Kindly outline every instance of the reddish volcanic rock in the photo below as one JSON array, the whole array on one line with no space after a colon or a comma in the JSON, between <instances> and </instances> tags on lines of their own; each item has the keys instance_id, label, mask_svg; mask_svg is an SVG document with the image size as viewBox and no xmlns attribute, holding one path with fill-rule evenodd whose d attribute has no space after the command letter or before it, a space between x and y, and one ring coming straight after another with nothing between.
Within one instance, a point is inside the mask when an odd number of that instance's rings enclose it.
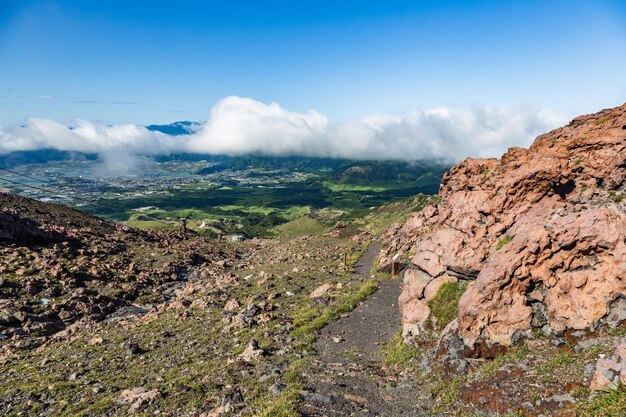
<instances>
[{"instance_id":1,"label":"reddish volcanic rock","mask_svg":"<svg viewBox=\"0 0 626 417\"><path fill-rule=\"evenodd\" d=\"M541 328L546 333L559 333L569 329L595 328L602 320L616 323L626 319L626 198L622 202L626 180L626 105L591 115L578 117L566 126L538 137L530 149L512 148L500 159L467 159L456 166L444 178L440 190L441 202L413 215L403 226L394 225L384 235L387 245L380 255L384 267L395 254L410 255L412 267L405 272L403 293L400 302L405 336L418 333L430 314L427 303L435 294L427 288L438 283L457 279L473 281L459 303L459 331L467 348L478 353L509 345L519 337Z\"/></svg>"}]
</instances>

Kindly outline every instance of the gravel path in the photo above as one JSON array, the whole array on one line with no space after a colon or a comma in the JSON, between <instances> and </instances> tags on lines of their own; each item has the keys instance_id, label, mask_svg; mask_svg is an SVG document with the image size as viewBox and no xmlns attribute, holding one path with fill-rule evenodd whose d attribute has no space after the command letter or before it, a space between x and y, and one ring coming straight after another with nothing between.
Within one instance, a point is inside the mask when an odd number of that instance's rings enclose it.
<instances>
[{"instance_id":1,"label":"gravel path","mask_svg":"<svg viewBox=\"0 0 626 417\"><path fill-rule=\"evenodd\" d=\"M398 300L401 290L401 281L379 279L379 290L345 317L332 323L323 329L315 345L316 356L311 366L306 373L307 381L305 401L300 411L304 416L425 416L430 396L408 379L404 379L399 375L383 372L380 351L383 345L395 336L401 326L398 309ZM356 265L355 280L362 281L370 278L370 271L379 251L380 243L373 242Z\"/></svg>"}]
</instances>

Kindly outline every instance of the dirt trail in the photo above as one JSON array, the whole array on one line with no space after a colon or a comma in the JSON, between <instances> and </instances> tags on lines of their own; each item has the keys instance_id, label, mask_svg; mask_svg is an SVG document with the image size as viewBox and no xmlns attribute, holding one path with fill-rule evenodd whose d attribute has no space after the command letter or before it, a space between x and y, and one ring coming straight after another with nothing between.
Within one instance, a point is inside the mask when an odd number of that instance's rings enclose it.
<instances>
[{"instance_id":1,"label":"dirt trail","mask_svg":"<svg viewBox=\"0 0 626 417\"><path fill-rule=\"evenodd\" d=\"M429 402L429 395L413 382L398 375L385 373L382 368L381 347L396 335L400 328L400 322L397 303L401 290L401 282L379 278L379 290L348 315L324 328L315 344L316 356L311 366L305 374L308 382L306 388L308 392L301 413L306 416L424 416ZM380 247L379 242L373 242L356 265L355 280L362 281L370 278L370 272Z\"/></svg>"}]
</instances>

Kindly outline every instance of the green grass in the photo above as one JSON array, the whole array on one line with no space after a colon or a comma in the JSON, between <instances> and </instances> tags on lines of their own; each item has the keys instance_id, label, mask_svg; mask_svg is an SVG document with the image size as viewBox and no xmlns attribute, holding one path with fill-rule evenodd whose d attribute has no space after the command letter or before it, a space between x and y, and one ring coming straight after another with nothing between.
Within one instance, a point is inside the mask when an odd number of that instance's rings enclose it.
<instances>
[{"instance_id":1,"label":"green grass","mask_svg":"<svg viewBox=\"0 0 626 417\"><path fill-rule=\"evenodd\" d=\"M472 372L470 377L473 379L482 379L489 378L495 374L497 370L498 370L507 364L518 363L525 359L530 354L530 350L525 344L511 347L505 354L499 355L492 359L486 360L482 365Z\"/></svg>"},{"instance_id":2,"label":"green grass","mask_svg":"<svg viewBox=\"0 0 626 417\"><path fill-rule=\"evenodd\" d=\"M387 366L396 366L404 368L408 367L413 360L419 355L419 350L414 346L409 345L404 342L401 330L391 341L381 349L383 359L383 363Z\"/></svg>"},{"instance_id":3,"label":"green grass","mask_svg":"<svg viewBox=\"0 0 626 417\"><path fill-rule=\"evenodd\" d=\"M436 294L428 303L431 315L429 321L431 326L435 324L437 329L441 330L448 324L455 319L458 313L458 304L461 297L465 291L468 284L465 282L459 282L457 283L445 283L441 285ZM432 317L436 318L436 323L432 323Z\"/></svg>"},{"instance_id":4,"label":"green grass","mask_svg":"<svg viewBox=\"0 0 626 417\"><path fill-rule=\"evenodd\" d=\"M378 282L374 279L366 281L361 285L356 293L341 296L329 309L324 311L319 307L312 307L308 305L303 306L292 313L292 317L295 329L291 333L297 337L304 338L306 343L311 344L315 338L315 333L323 328L331 322L338 319L342 313L346 313L351 311L364 301L378 289Z\"/></svg>"},{"instance_id":5,"label":"green grass","mask_svg":"<svg viewBox=\"0 0 626 417\"><path fill-rule=\"evenodd\" d=\"M570 367L576 363L576 357L568 352L559 352L544 363L536 366L535 373L546 383L551 383L556 381L555 373L560 370Z\"/></svg>"},{"instance_id":6,"label":"green grass","mask_svg":"<svg viewBox=\"0 0 626 417\"><path fill-rule=\"evenodd\" d=\"M323 181L322 184L325 187L334 192L357 191L361 191L382 192L386 191L394 187L389 186L373 185L365 185L344 183L332 181Z\"/></svg>"},{"instance_id":7,"label":"green grass","mask_svg":"<svg viewBox=\"0 0 626 417\"><path fill-rule=\"evenodd\" d=\"M600 118L594 121L594 125L598 126L603 125L606 121L606 119L604 118Z\"/></svg>"},{"instance_id":8,"label":"green grass","mask_svg":"<svg viewBox=\"0 0 626 417\"><path fill-rule=\"evenodd\" d=\"M301 388L300 384L291 384L285 388L285 390L276 397L272 397L268 395L263 396L262 398L255 408L259 409L254 415L258 417L297 417L301 415L298 411L298 406L300 398L300 394L299 393Z\"/></svg>"},{"instance_id":9,"label":"green grass","mask_svg":"<svg viewBox=\"0 0 626 417\"><path fill-rule=\"evenodd\" d=\"M328 231L329 227L312 218L309 216L304 216L299 218L275 227L270 232L282 237L295 237L307 235L320 235Z\"/></svg>"},{"instance_id":10,"label":"green grass","mask_svg":"<svg viewBox=\"0 0 626 417\"><path fill-rule=\"evenodd\" d=\"M500 238L496 244L496 249L497 251L501 249L508 244L513 240L513 238L507 235L506 235L501 238L501 240Z\"/></svg>"},{"instance_id":11,"label":"green grass","mask_svg":"<svg viewBox=\"0 0 626 417\"><path fill-rule=\"evenodd\" d=\"M583 401L576 407L575 411L577 416L586 417L621 417L626 415L626 386L620 385L617 389L598 392L591 398Z\"/></svg>"},{"instance_id":12,"label":"green grass","mask_svg":"<svg viewBox=\"0 0 626 417\"><path fill-rule=\"evenodd\" d=\"M376 236L382 234L392 223L403 223L409 218L411 214L420 211L429 204L439 201L439 197L420 194L396 202L386 203L379 207L371 209L363 216L352 221L352 225L369 233Z\"/></svg>"},{"instance_id":13,"label":"green grass","mask_svg":"<svg viewBox=\"0 0 626 417\"><path fill-rule=\"evenodd\" d=\"M624 200L625 197L626 199L626 195L622 194L618 194L614 191L610 191L609 194L609 198L614 201L614 202L619 203Z\"/></svg>"},{"instance_id":14,"label":"green grass","mask_svg":"<svg viewBox=\"0 0 626 417\"><path fill-rule=\"evenodd\" d=\"M455 377L454 379L447 381L442 379L435 385L430 387L429 390L433 395L437 396L437 406L431 411L436 412L448 412L450 411L449 407L453 406L458 400L461 392L461 388L460 386L463 381L463 377Z\"/></svg>"},{"instance_id":15,"label":"green grass","mask_svg":"<svg viewBox=\"0 0 626 417\"><path fill-rule=\"evenodd\" d=\"M180 225L173 222L171 223L165 223L161 221L153 220L131 220L126 222L126 225L136 228L143 229L159 230L168 229L179 229Z\"/></svg>"}]
</instances>

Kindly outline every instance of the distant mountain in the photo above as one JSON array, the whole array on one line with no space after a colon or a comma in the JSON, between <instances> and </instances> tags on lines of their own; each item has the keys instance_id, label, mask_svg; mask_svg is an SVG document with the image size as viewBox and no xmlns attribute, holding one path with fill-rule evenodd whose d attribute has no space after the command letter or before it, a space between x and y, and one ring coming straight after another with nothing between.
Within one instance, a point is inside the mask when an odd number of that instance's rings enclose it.
<instances>
[{"instance_id":1,"label":"distant mountain","mask_svg":"<svg viewBox=\"0 0 626 417\"><path fill-rule=\"evenodd\" d=\"M45 163L55 161L78 160L96 160L98 155L69 151L62 151L54 149L39 149L41 150L21 151L17 151L2 155L0 155L0 166L7 168L28 164Z\"/></svg>"},{"instance_id":2,"label":"distant mountain","mask_svg":"<svg viewBox=\"0 0 626 417\"><path fill-rule=\"evenodd\" d=\"M179 121L170 124L162 125L157 125L155 124L146 126L147 130L156 131L166 134L176 136L191 134L195 133L202 127L202 123L187 121Z\"/></svg>"}]
</instances>

